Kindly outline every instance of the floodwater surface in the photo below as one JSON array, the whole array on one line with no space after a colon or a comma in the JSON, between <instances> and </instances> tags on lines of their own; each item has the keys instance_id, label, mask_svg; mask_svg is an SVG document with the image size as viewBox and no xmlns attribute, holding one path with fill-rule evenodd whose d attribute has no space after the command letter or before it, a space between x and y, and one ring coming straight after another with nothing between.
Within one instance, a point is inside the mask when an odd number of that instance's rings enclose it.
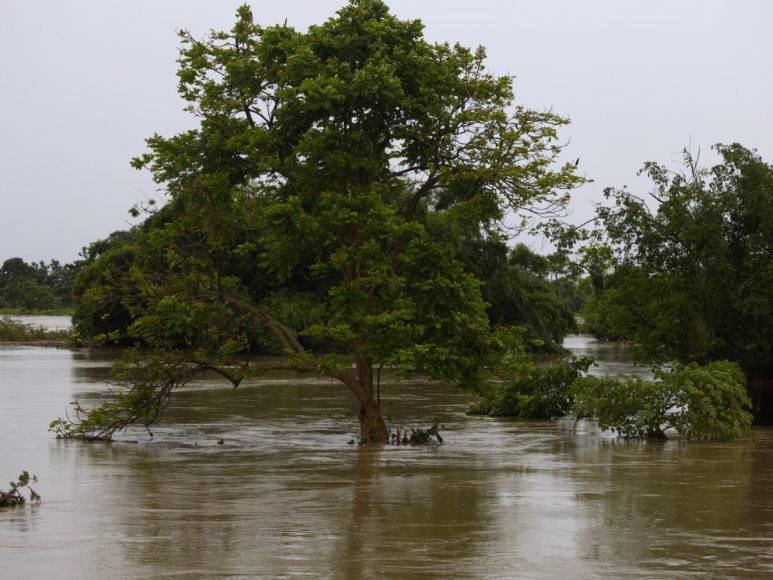
<instances>
[{"instance_id":1,"label":"floodwater surface","mask_svg":"<svg viewBox=\"0 0 773 580\"><path fill-rule=\"evenodd\" d=\"M0 481L7 481L23 469L38 474L43 503L0 511L0 578L313 577L351 578L508 577L527 578L652 577L768 577L773 575L773 431L757 430L756 440L727 444L687 442L627 442L615 439L584 421L527 422L465 416L468 396L448 386L416 383L384 385L382 397L393 420L409 423L440 421L446 446L361 449L349 444L356 422L355 407L346 390L331 382L280 376L232 388L218 381L201 381L179 392L151 441L141 428L124 433L122 442L99 444L56 441L46 429L75 397L88 401L104 395L110 357L105 353L43 348L0 348ZM568 337L567 347L602 360L597 372L643 371L631 366L625 352L583 337Z\"/></svg>"}]
</instances>

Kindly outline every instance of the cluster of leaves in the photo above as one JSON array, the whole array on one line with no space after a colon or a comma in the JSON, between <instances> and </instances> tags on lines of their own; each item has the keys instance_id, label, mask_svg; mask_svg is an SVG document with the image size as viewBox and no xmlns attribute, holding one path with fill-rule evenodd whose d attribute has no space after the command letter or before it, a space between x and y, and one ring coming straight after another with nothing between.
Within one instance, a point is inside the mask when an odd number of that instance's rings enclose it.
<instances>
[{"instance_id":1,"label":"cluster of leaves","mask_svg":"<svg viewBox=\"0 0 773 580\"><path fill-rule=\"evenodd\" d=\"M30 482L37 483L37 477L34 475L30 475L26 470L21 473L16 481L10 481L8 491L0 491L0 508L22 505L27 501L25 494L25 489L29 496L31 502L41 502L41 496L31 487Z\"/></svg>"},{"instance_id":2,"label":"cluster of leaves","mask_svg":"<svg viewBox=\"0 0 773 580\"><path fill-rule=\"evenodd\" d=\"M572 408L576 417L591 416L597 417L600 428L613 430L626 438L665 437L666 429L674 429L683 437L700 439L731 440L749 435L752 417L749 411L751 403L746 392L744 375L737 364L727 361L715 361L704 366L695 364L678 365L669 371L657 371L655 382L632 377L579 377L573 389L574 403Z\"/></svg>"},{"instance_id":3,"label":"cluster of leaves","mask_svg":"<svg viewBox=\"0 0 773 580\"><path fill-rule=\"evenodd\" d=\"M587 375L593 360L584 357L559 360L543 366L537 365L531 356L522 351L513 353L501 379L492 381L480 390L481 398L470 406L469 414L514 417L524 419L546 419L568 415L578 418L595 417L602 429L610 429L626 438L665 437L665 430L673 429L686 438L731 440L749 435L752 416L749 411L751 403L746 392L744 376L737 364L726 361L715 361L704 366L696 364L678 365L669 371L657 371L654 381L633 377L598 377Z\"/></svg>"},{"instance_id":4,"label":"cluster of leaves","mask_svg":"<svg viewBox=\"0 0 773 580\"><path fill-rule=\"evenodd\" d=\"M54 340L58 341L68 339L70 335L69 331L52 331L36 326L23 323L7 317L0 317L0 342L24 342Z\"/></svg>"},{"instance_id":5,"label":"cluster of leaves","mask_svg":"<svg viewBox=\"0 0 773 580\"><path fill-rule=\"evenodd\" d=\"M571 412L574 404L574 395L573 388L576 382L590 367L592 360L586 357L572 357L555 361L545 365L538 365L532 357L524 356L510 362L503 380L489 382L480 391L481 398L471 405L468 412L474 415L505 416L527 419L547 419L563 416Z\"/></svg>"}]
</instances>

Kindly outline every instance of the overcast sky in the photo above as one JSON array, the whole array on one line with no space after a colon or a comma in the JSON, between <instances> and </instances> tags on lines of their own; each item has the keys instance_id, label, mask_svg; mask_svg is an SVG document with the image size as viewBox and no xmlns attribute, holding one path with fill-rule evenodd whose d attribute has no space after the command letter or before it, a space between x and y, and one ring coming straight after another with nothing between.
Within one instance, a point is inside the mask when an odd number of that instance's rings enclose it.
<instances>
[{"instance_id":1,"label":"overcast sky","mask_svg":"<svg viewBox=\"0 0 773 580\"><path fill-rule=\"evenodd\" d=\"M769 162L773 158L773 3L767 0L659 0L643 1L391 0L390 5L399 17L423 19L428 39L487 46L491 70L516 76L517 101L534 108L551 108L573 119L561 136L570 142L566 158L580 157L580 169L595 182L576 192L572 219L586 219L604 186L625 184L640 189L647 185L634 175L645 159L675 163L683 146L702 147L704 160L711 160L706 151L712 143L737 141L757 149ZM149 175L129 168L129 158L143 151L143 139L154 132L170 135L193 125L176 93L177 28L186 28L197 35L231 26L237 2L226 0L41 1L0 0L0 260L18 255L27 259L72 261L83 245L129 225L128 208L154 195L155 187ZM284 21L300 30L333 14L345 0L284 0L251 2L255 16L262 25Z\"/></svg>"}]
</instances>

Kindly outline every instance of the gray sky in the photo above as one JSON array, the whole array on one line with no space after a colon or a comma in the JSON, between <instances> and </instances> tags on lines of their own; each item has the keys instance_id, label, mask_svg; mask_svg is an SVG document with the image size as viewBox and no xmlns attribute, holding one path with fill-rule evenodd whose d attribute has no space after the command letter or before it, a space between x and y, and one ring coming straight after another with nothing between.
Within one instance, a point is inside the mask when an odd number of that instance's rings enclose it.
<instances>
[{"instance_id":1,"label":"gray sky","mask_svg":"<svg viewBox=\"0 0 773 580\"><path fill-rule=\"evenodd\" d=\"M616 184L647 188L635 174L645 159L675 163L683 146L702 147L704 160L711 161L707 149L712 143L740 141L773 162L773 2L766 0L535 1L475 0L391 0L390 5L399 17L423 19L428 39L487 46L492 71L517 75L516 92L519 102L537 108L551 107L573 120L561 137L571 141L566 154L569 159L581 158L580 169L596 181L576 193L572 208L575 222L589 217L603 187ZM129 225L128 208L154 195L155 187L148 174L130 169L128 159L144 150L143 139L154 132L170 135L193 125L176 93L176 28L187 28L195 34L231 27L237 2L229 0L42 1L0 0L0 253L0 260L17 255L29 260L73 260L83 245ZM258 22L269 24L285 20L300 30L331 15L345 0L251 1Z\"/></svg>"}]
</instances>

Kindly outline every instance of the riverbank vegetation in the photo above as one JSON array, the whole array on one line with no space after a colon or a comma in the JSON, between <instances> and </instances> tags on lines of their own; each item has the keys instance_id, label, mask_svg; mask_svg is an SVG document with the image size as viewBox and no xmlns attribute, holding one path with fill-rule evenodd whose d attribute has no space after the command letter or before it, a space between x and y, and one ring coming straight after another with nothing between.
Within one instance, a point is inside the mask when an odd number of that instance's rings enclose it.
<instances>
[{"instance_id":1,"label":"riverbank vegetation","mask_svg":"<svg viewBox=\"0 0 773 580\"><path fill-rule=\"evenodd\" d=\"M63 264L54 259L47 263L43 261L27 263L22 257L7 258L0 267L0 315L62 315L71 316L77 313L76 308L81 301L77 290L79 286L77 282L80 273L103 255L123 242L132 238L133 234L128 231L116 231L103 240L97 240L82 248L78 259L70 263Z\"/></svg>"},{"instance_id":2,"label":"riverbank vegetation","mask_svg":"<svg viewBox=\"0 0 773 580\"><path fill-rule=\"evenodd\" d=\"M596 377L587 374L592 363L591 359L574 357L539 365L530 357L524 356L507 366L507 372L481 388L479 399L470 406L468 414L544 420L570 416L575 419L596 418L601 429L608 429L625 438L665 438L669 429L686 439L706 439L727 441L751 435L751 402L746 392L745 377L739 366L728 361L715 361L703 366L693 363L655 372L655 381L630 376Z\"/></svg>"},{"instance_id":3,"label":"riverbank vegetation","mask_svg":"<svg viewBox=\"0 0 773 580\"><path fill-rule=\"evenodd\" d=\"M5 260L0 268L0 314L64 314L72 311L73 303L71 292L72 281L77 271L77 266L73 264L62 264L56 260L49 262L27 263L21 258L16 257Z\"/></svg>"},{"instance_id":4,"label":"riverbank vegetation","mask_svg":"<svg viewBox=\"0 0 773 580\"><path fill-rule=\"evenodd\" d=\"M593 362L591 358L561 355L557 357L540 357L529 349L524 328L511 327L506 329L501 328L493 334L499 350L488 369L489 375L477 388L478 399L469 406L468 413L474 415L505 416L526 419L549 419L566 415L572 411L573 398L572 390L578 378L586 374Z\"/></svg>"},{"instance_id":5,"label":"riverbank vegetation","mask_svg":"<svg viewBox=\"0 0 773 580\"><path fill-rule=\"evenodd\" d=\"M572 411L575 417L596 417L601 429L610 429L627 438L665 438L667 430L672 429L685 438L722 440L726 441L749 436L751 432L751 402L747 394L744 375L737 364L726 361L715 361L702 366L694 363L656 372L654 382L632 377L595 377L587 376L578 378L572 390Z\"/></svg>"}]
</instances>

